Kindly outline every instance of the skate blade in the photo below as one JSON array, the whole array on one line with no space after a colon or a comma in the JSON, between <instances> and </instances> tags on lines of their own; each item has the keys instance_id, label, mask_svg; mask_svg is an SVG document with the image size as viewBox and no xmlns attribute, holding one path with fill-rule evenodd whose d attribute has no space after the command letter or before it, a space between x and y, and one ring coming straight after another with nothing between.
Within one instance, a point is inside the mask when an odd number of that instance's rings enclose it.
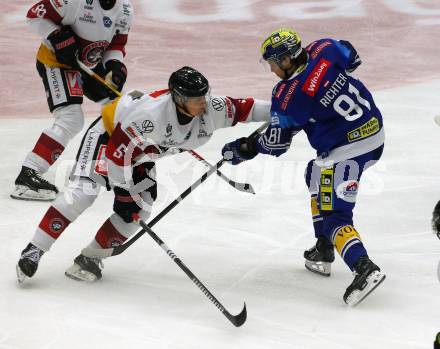
<instances>
[{"instance_id":1,"label":"skate blade","mask_svg":"<svg viewBox=\"0 0 440 349\"><path fill-rule=\"evenodd\" d=\"M54 201L58 194L53 191L49 190L45 190L41 189L40 191L36 191L32 190L25 186L19 185L17 185L15 189L10 195L11 198L19 200L36 201Z\"/></svg>"},{"instance_id":2,"label":"skate blade","mask_svg":"<svg viewBox=\"0 0 440 349\"><path fill-rule=\"evenodd\" d=\"M20 284L24 282L27 276L23 273L18 264L16 266L16 272L18 284L19 282Z\"/></svg>"},{"instance_id":3,"label":"skate blade","mask_svg":"<svg viewBox=\"0 0 440 349\"><path fill-rule=\"evenodd\" d=\"M347 298L346 302L351 308L357 305L361 302L385 280L386 275L378 271L376 271L369 275L367 279L367 283L366 287L362 290L356 290L351 293Z\"/></svg>"},{"instance_id":4,"label":"skate blade","mask_svg":"<svg viewBox=\"0 0 440 349\"><path fill-rule=\"evenodd\" d=\"M77 281L82 281L92 283L97 281L98 279L95 274L94 274L82 269L79 265L75 264L74 264L65 271L65 275L70 278Z\"/></svg>"},{"instance_id":5,"label":"skate blade","mask_svg":"<svg viewBox=\"0 0 440 349\"><path fill-rule=\"evenodd\" d=\"M305 262L305 268L310 271L317 274L322 276L329 277L331 274L331 263L325 262L311 262L307 260Z\"/></svg>"}]
</instances>

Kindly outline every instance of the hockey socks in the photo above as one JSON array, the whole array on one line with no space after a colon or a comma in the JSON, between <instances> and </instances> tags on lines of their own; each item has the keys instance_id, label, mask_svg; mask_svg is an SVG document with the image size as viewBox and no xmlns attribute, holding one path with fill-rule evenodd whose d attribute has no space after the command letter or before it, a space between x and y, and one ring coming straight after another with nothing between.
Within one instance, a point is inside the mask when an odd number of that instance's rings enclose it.
<instances>
[{"instance_id":1,"label":"hockey socks","mask_svg":"<svg viewBox=\"0 0 440 349\"><path fill-rule=\"evenodd\" d=\"M353 272L355 263L363 256L367 256L367 252L362 243L361 238L359 234L354 227L350 225L347 225L336 229L332 236L332 240L338 252L348 266Z\"/></svg>"}]
</instances>

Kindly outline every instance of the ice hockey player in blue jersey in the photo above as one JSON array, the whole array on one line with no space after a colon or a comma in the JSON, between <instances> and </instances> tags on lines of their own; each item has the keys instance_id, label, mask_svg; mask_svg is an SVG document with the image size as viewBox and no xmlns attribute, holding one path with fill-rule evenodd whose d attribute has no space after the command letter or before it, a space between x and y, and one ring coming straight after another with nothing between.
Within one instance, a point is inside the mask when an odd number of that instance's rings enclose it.
<instances>
[{"instance_id":1,"label":"ice hockey player in blue jersey","mask_svg":"<svg viewBox=\"0 0 440 349\"><path fill-rule=\"evenodd\" d=\"M293 136L301 131L305 132L312 147L316 150L317 157L309 162L305 174L306 183L310 191L313 222L316 240L315 246L304 252L306 269L330 277L335 248L355 276L342 298L348 305L356 305L372 292L385 278L379 267L371 261L359 234L353 225L353 210L356 201L361 175L381 157L384 144L384 134L381 114L374 102L371 94L361 81L350 75L362 62L353 46L347 41L327 38L315 41L303 48L298 34L291 29L279 29L271 34L263 43L261 49L262 59L281 80L272 91L271 124L264 134L251 138L241 138L225 145L222 151L224 158L234 165L253 158L258 154L268 154L278 157L289 149Z\"/></svg>"}]
</instances>

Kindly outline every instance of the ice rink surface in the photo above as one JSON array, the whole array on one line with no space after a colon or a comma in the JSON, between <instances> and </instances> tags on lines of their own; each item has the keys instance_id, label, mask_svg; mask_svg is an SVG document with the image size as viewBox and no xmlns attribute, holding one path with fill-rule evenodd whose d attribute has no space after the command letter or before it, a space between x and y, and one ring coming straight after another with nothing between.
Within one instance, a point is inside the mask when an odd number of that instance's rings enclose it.
<instances>
[{"instance_id":1,"label":"ice rink surface","mask_svg":"<svg viewBox=\"0 0 440 349\"><path fill-rule=\"evenodd\" d=\"M23 0L5 3L0 18L0 86L2 111L0 118L1 171L0 182L0 348L164 348L177 349L210 348L369 349L373 348L418 349L431 348L435 335L440 329L440 285L437 275L440 241L430 232L431 211L440 197L439 128L432 119L440 111L439 99L440 85L438 33L440 25L440 4L436 1L397 0L351 1L205 1L133 1L136 14L127 49L128 88L141 88L148 91L165 87L170 72L185 64L193 65L207 75L215 93L240 97L249 95L267 99L276 80L258 65L258 49L261 42L270 32L282 26L293 27L301 34L304 42L323 37L343 38L352 42L362 56L363 64L356 73L370 88L384 116L386 139L384 156L376 166L368 170L362 179L355 214L355 223L373 260L387 273L387 279L374 293L356 308L347 308L341 298L353 276L338 256L330 279L314 275L304 270L302 252L314 243L307 190L303 180L304 166L314 155L303 134L296 135L290 151L278 159L262 156L236 167L225 165L221 170L233 179L251 182L257 192L255 196L238 192L216 177L212 177L154 227L155 231L232 313L238 313L246 300L249 320L240 328L234 328L157 245L146 235L121 255L105 260L104 278L96 284L77 283L63 275L81 249L88 243L112 209L112 194L106 193L71 226L44 257L34 278L19 287L15 278L15 264L49 204L14 201L8 197L23 159L43 129L51 124L42 87L34 67L34 56L39 40L24 23L24 16L31 3ZM159 197L153 214L158 212L207 169L185 153L158 162ZM251 133L257 126L251 124L218 131L210 142L197 150L214 164L219 158L223 143ZM77 136L47 176L63 188L80 140ZM86 102L87 124L98 115L98 107Z\"/></svg>"}]
</instances>

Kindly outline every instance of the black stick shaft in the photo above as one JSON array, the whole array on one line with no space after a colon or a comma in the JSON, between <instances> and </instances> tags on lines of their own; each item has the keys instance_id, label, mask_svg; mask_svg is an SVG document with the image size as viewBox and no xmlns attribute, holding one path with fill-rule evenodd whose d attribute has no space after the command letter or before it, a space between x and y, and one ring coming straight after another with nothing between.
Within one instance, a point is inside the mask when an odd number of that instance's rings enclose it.
<instances>
[{"instance_id":1,"label":"black stick shaft","mask_svg":"<svg viewBox=\"0 0 440 349\"><path fill-rule=\"evenodd\" d=\"M167 245L154 232L144 221L140 220L138 222L140 225L166 253L192 281L202 292L220 311L224 315L225 315L232 324L237 327L241 326L246 320L246 307L245 305L241 313L236 316L230 314L220 302L206 287Z\"/></svg>"}]
</instances>

